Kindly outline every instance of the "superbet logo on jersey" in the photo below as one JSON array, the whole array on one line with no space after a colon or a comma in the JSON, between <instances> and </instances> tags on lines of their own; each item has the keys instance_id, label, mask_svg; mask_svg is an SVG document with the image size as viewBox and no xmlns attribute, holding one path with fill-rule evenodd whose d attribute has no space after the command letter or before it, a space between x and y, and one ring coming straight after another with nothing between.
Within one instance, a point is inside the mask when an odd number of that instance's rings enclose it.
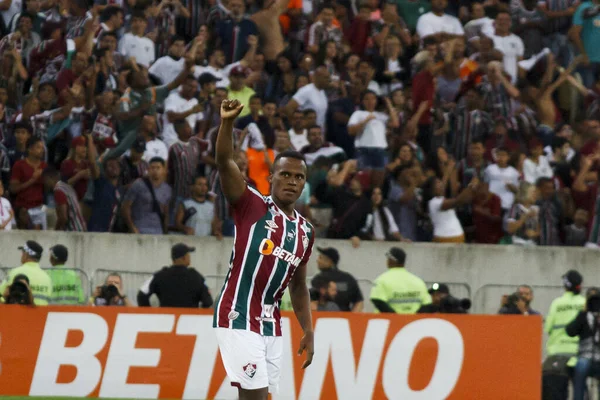
<instances>
[{"instance_id":1,"label":"superbet logo on jersey","mask_svg":"<svg viewBox=\"0 0 600 400\"><path fill-rule=\"evenodd\" d=\"M278 246L276 246L272 240L266 238L262 240L259 246L259 252L263 255L267 256L271 255L276 257L286 262L291 263L294 267L298 267L301 261L301 257L297 257L292 253L285 250Z\"/></svg>"},{"instance_id":2,"label":"superbet logo on jersey","mask_svg":"<svg viewBox=\"0 0 600 400\"><path fill-rule=\"evenodd\" d=\"M291 399L316 400L345 399L417 399L430 400L453 399L536 399L541 397L541 318L536 316L472 316L442 315L438 317L339 313L315 313L315 354L312 365L304 371L301 366L305 358L294 354L303 334L292 313L285 313L282 322L284 335L279 394L273 396L274 400ZM237 399L237 389L231 386L221 363L210 310L160 309L145 310L116 307L47 307L27 308L8 306L0 308L0 320L14 322L0 325L2 344L0 348L0 395L52 397L59 396L125 398ZM243 370L249 376L256 373L256 366L248 363Z\"/></svg>"}]
</instances>

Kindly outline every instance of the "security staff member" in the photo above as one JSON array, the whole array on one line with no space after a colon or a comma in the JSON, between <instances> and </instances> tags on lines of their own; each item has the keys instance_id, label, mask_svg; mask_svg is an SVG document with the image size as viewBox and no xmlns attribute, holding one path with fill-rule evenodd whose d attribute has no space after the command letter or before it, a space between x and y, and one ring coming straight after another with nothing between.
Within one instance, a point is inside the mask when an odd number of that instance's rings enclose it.
<instances>
[{"instance_id":1,"label":"security staff member","mask_svg":"<svg viewBox=\"0 0 600 400\"><path fill-rule=\"evenodd\" d=\"M199 272L194 269L189 267L191 263L191 258L190 253L194 252L196 248L180 243L173 246L171 250L172 266L164 268L158 272L140 288L137 296L138 306L150 306L150 295L156 294L160 302L160 307L177 307L196 308L201 304L201 308L208 308L212 306L213 302L210 292L205 283L205 279Z\"/></svg>"},{"instance_id":2,"label":"security staff member","mask_svg":"<svg viewBox=\"0 0 600 400\"><path fill-rule=\"evenodd\" d=\"M370 297L372 302L378 311L386 313L413 314L417 312L421 305L431 303L431 299L426 284L422 279L407 271L404 267L406 259L406 253L400 248L394 247L386 254L387 258L388 271L382 274L375 280Z\"/></svg>"},{"instance_id":3,"label":"security staff member","mask_svg":"<svg viewBox=\"0 0 600 400\"><path fill-rule=\"evenodd\" d=\"M338 264L340 259L339 252L334 248L322 248L316 247L320 254L317 260L317 265L320 271L311 281L311 292L318 293L319 281L335 281L337 288L337 294L333 301L337 304L341 311L345 311L362 312L364 304L362 293L355 278L350 274L338 269Z\"/></svg>"},{"instance_id":4,"label":"security staff member","mask_svg":"<svg viewBox=\"0 0 600 400\"><path fill-rule=\"evenodd\" d=\"M570 270L562 277L565 290L563 295L552 302L545 323L545 329L549 336L547 341L546 348L547 357L543 365L543 390L542 399L547 400L566 400L568 396L568 380L577 361L578 344L579 339L575 337L569 337L565 330L565 328L585 306L586 300L581 293L583 278L581 274L574 270Z\"/></svg>"},{"instance_id":5,"label":"security staff member","mask_svg":"<svg viewBox=\"0 0 600 400\"><path fill-rule=\"evenodd\" d=\"M46 271L52 280L53 290L51 304L56 305L72 305L85 304L85 296L82 283L80 278L76 271L69 269L65 266L68 260L68 249L64 245L58 244L50 249L50 257L49 261L53 268Z\"/></svg>"},{"instance_id":6,"label":"security staff member","mask_svg":"<svg viewBox=\"0 0 600 400\"><path fill-rule=\"evenodd\" d=\"M428 292L431 297L431 304L425 304L420 307L417 311L417 313L439 313L441 310L441 303L444 298L450 295L449 288L446 284L440 283L434 283Z\"/></svg>"},{"instance_id":7,"label":"security staff member","mask_svg":"<svg viewBox=\"0 0 600 400\"><path fill-rule=\"evenodd\" d=\"M41 259L43 251L43 247L35 241L29 240L26 244L17 248L23 252L21 258L22 266L10 270L8 277L0 286L0 292L5 299L8 294L7 291L8 287L13 281L16 276L21 274L26 276L29 281L29 287L33 295L35 305L48 305L52 297L52 284L51 279L47 273L41 268L39 263Z\"/></svg>"}]
</instances>

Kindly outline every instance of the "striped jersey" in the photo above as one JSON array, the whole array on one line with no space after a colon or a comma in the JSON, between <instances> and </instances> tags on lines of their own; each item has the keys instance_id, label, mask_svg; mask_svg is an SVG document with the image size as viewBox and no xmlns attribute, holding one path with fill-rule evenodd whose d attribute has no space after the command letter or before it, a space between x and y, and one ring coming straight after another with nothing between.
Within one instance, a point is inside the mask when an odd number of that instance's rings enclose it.
<instances>
[{"instance_id":1,"label":"striped jersey","mask_svg":"<svg viewBox=\"0 0 600 400\"><path fill-rule=\"evenodd\" d=\"M76 193L72 186L64 182L58 181L54 189L54 196L57 205L67 205L67 215L68 221L65 230L75 232L87 232L87 226L80 207L78 198Z\"/></svg>"},{"instance_id":2,"label":"striped jersey","mask_svg":"<svg viewBox=\"0 0 600 400\"><path fill-rule=\"evenodd\" d=\"M193 135L188 142L177 141L170 146L168 157L169 182L172 186L174 191L174 196L183 198L187 198L191 197L191 191L190 187L193 183L195 178L198 174L198 169L203 153L208 149L208 142Z\"/></svg>"},{"instance_id":3,"label":"striped jersey","mask_svg":"<svg viewBox=\"0 0 600 400\"><path fill-rule=\"evenodd\" d=\"M294 219L289 217L277 207L270 196L262 196L255 188L248 187L233 209L235 225L235 236L229 271L215 308L213 326L225 328L249 330L264 336L282 336L279 303L284 292L297 268L308 261L311 254L315 236L314 227L296 211Z\"/></svg>"}]
</instances>

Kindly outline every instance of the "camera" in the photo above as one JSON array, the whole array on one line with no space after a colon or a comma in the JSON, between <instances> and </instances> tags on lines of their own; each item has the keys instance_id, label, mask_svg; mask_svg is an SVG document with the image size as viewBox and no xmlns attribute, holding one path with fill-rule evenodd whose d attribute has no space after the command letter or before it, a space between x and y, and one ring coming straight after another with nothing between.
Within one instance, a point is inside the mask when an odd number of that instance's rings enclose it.
<instances>
[{"instance_id":1,"label":"camera","mask_svg":"<svg viewBox=\"0 0 600 400\"><path fill-rule=\"evenodd\" d=\"M31 294L28 287L23 281L16 280L9 286L9 293L6 299L6 304L13 304L32 305Z\"/></svg>"},{"instance_id":2,"label":"camera","mask_svg":"<svg viewBox=\"0 0 600 400\"><path fill-rule=\"evenodd\" d=\"M466 298L462 299L458 299L449 295L441 299L440 306L440 313L447 313L466 314L469 309L470 309L471 305L471 301Z\"/></svg>"},{"instance_id":3,"label":"camera","mask_svg":"<svg viewBox=\"0 0 600 400\"><path fill-rule=\"evenodd\" d=\"M94 303L97 305L120 305L121 301L121 297L119 291L116 286L112 285L104 285L99 288L99 295L95 299Z\"/></svg>"}]
</instances>

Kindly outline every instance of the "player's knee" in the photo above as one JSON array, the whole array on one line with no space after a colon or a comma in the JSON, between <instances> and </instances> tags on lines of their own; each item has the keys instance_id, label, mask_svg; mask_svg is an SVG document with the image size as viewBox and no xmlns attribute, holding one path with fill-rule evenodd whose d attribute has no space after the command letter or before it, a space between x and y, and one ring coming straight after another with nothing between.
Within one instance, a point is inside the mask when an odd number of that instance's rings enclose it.
<instances>
[{"instance_id":1,"label":"player's knee","mask_svg":"<svg viewBox=\"0 0 600 400\"><path fill-rule=\"evenodd\" d=\"M268 388L266 387L264 388L263 388L251 390L246 389L238 388L239 394L239 400L268 400Z\"/></svg>"}]
</instances>

